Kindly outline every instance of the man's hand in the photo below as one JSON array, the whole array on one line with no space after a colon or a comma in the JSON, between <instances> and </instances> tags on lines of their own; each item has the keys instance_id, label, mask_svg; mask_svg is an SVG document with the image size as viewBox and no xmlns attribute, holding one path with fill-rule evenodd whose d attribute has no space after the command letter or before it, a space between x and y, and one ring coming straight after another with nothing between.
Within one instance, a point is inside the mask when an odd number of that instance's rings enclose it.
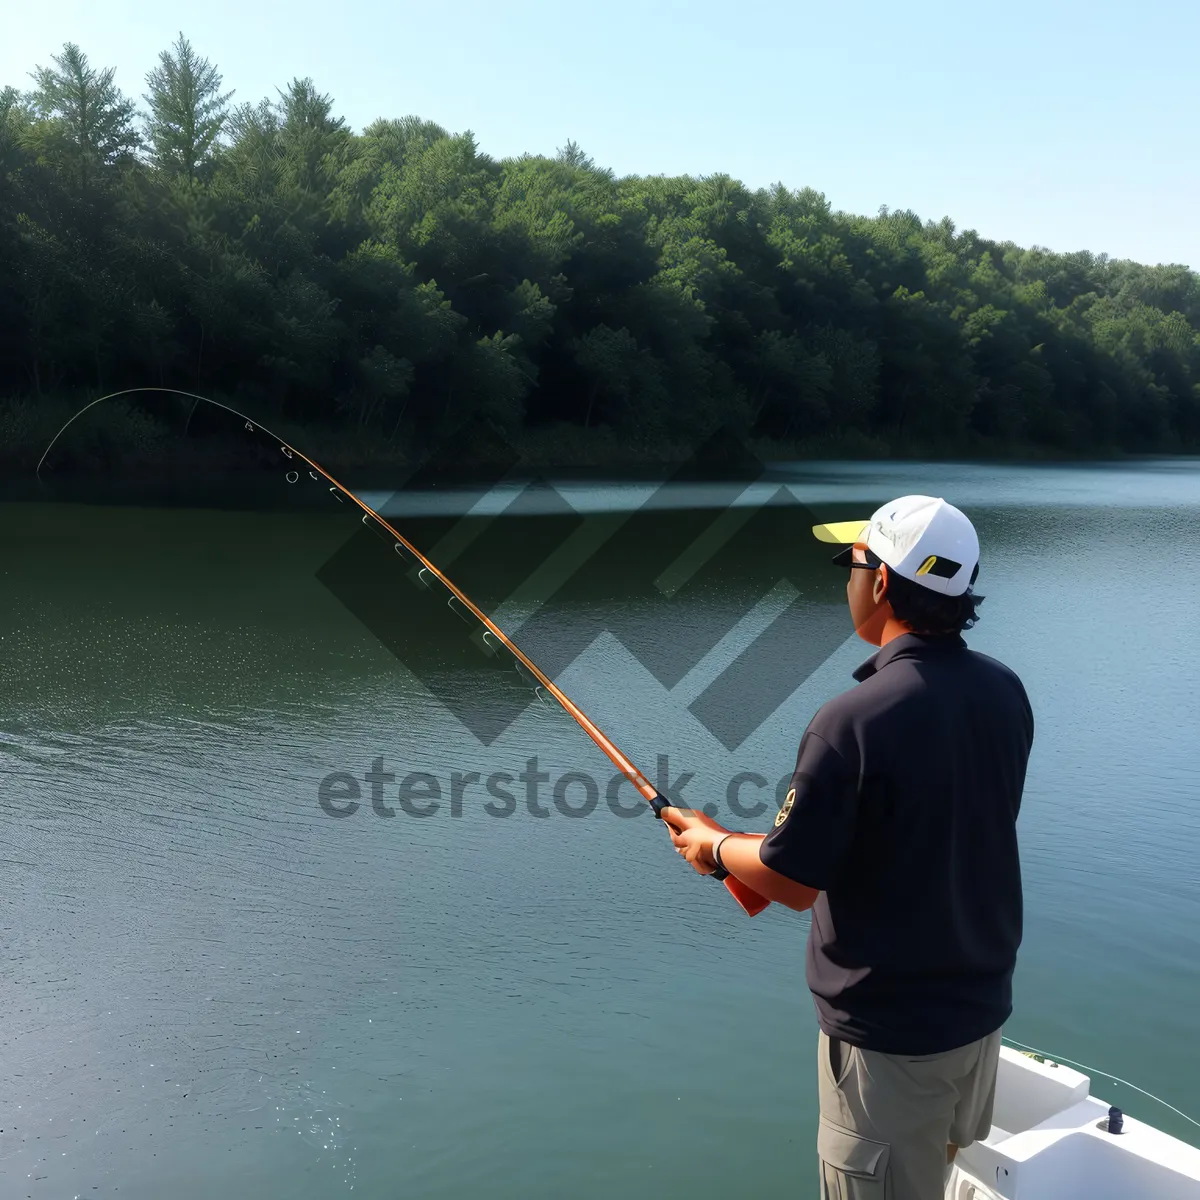
<instances>
[{"instance_id":1,"label":"man's hand","mask_svg":"<svg viewBox=\"0 0 1200 1200\"><path fill-rule=\"evenodd\" d=\"M742 889L756 902L753 908L738 900L752 916L770 900L797 911L807 911L820 895L817 891L776 872L761 862L760 848L764 835L742 833L725 842L722 848L722 859L730 875L724 882L732 891L732 884ZM732 832L700 812L668 806L661 809L661 815L670 832L673 845L700 875L712 875L716 866L712 848L719 839Z\"/></svg>"},{"instance_id":2,"label":"man's hand","mask_svg":"<svg viewBox=\"0 0 1200 1200\"><path fill-rule=\"evenodd\" d=\"M729 831L704 814L696 811L668 806L662 809L661 816L668 827L672 842L676 849L697 872L703 875L712 874L716 868L712 845Z\"/></svg>"}]
</instances>

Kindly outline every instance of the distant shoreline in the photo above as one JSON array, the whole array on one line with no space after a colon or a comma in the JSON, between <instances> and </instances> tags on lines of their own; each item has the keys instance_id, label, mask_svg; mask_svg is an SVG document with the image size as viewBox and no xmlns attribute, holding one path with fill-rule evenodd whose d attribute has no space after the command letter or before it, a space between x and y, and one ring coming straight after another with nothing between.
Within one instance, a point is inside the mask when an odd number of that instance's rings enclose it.
<instances>
[{"instance_id":1,"label":"distant shoreline","mask_svg":"<svg viewBox=\"0 0 1200 1200\"><path fill-rule=\"evenodd\" d=\"M76 503L193 506L272 507L289 505L287 489L278 487L283 472L219 459L210 447L200 446L193 462L178 452L160 465L145 460L64 470L48 468L39 480L33 471L44 448L0 446L0 502L54 501ZM760 447L750 443L764 464L763 480L786 482L790 473L786 468L853 463L915 463L1022 468L1116 466L1165 460L1195 460L1200 471L1200 449L1165 448L1156 452L1087 447L1072 455L1031 446L992 447L990 452L955 450L948 447L908 446L905 453L848 453L830 445L827 453L815 453L812 445ZM557 462L528 457L503 477L508 484L544 480L568 484L656 484L670 478L681 461L626 460ZM315 430L310 437L294 436L292 442L355 491L395 491L403 488L415 465L397 454L355 464L336 454L321 457L321 437ZM458 471L444 473L437 484L412 488L420 492L478 487L492 482L479 465L465 460ZM731 476L714 466L709 476L714 482Z\"/></svg>"},{"instance_id":2,"label":"distant shoreline","mask_svg":"<svg viewBox=\"0 0 1200 1200\"><path fill-rule=\"evenodd\" d=\"M82 503L288 505L274 486L288 471L284 461L270 466L275 447L269 437L256 444L238 441L242 429L236 417L215 425L132 414L119 406L101 408L68 429L54 447L39 480L34 471L52 439L85 402L62 395L32 406L28 401L0 401L0 500L68 499ZM436 447L396 443L341 425L301 424L254 412L248 415L357 491L429 490L477 487L497 476L496 456L515 450L520 461L500 474L510 482L552 479L562 483L660 483L693 458L697 447L677 441L623 436L604 425L590 430L562 424L529 427L498 436L478 427L457 454L444 459L420 489L406 483ZM1200 455L1200 448L1166 444L1127 451L1115 446L1083 445L1074 451L1026 442L1005 442L973 433L938 441L885 430L874 436L850 431L810 439L778 440L734 436L733 441L764 466L765 479L785 478L788 464L900 462L1027 467L1125 463ZM715 460L699 469L702 479L750 478L742 465L732 472Z\"/></svg>"}]
</instances>

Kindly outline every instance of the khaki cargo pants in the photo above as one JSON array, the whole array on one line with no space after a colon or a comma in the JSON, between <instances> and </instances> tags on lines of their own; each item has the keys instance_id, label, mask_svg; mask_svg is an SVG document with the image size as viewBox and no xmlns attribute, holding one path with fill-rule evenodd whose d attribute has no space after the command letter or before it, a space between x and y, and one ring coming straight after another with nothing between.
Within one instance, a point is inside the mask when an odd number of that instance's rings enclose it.
<instances>
[{"instance_id":1,"label":"khaki cargo pants","mask_svg":"<svg viewBox=\"0 0 1200 1200\"><path fill-rule=\"evenodd\" d=\"M947 1161L947 1146L964 1147L987 1136L991 1126L1001 1034L999 1030L984 1039L946 1053L923 1056L892 1055L859 1049L820 1033L818 1052L820 1115L818 1135L822 1200L942 1200L950 1171Z\"/></svg>"}]
</instances>

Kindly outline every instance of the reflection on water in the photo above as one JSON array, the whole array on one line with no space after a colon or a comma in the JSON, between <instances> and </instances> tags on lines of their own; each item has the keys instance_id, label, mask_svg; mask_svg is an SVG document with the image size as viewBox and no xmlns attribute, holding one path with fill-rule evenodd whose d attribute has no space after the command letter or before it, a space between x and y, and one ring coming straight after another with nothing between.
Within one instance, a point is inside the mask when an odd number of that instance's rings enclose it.
<instances>
[{"instance_id":1,"label":"reflection on water","mask_svg":"<svg viewBox=\"0 0 1200 1200\"><path fill-rule=\"evenodd\" d=\"M557 480L525 497L531 508L540 494L545 511L554 511L559 496L580 512L628 511L654 497L656 504L680 508L749 507L778 500L781 485L801 504L883 503L900 494L942 494L960 506L1099 506L1124 507L1188 505L1194 501L1200 477L1200 458L1144 461L1133 468L1118 464L1032 466L889 462L871 463L771 464L760 481L745 483L645 483ZM463 487L420 492L371 490L363 496L378 511L397 516L458 515L469 511L481 515L502 511L528 484L514 483L495 488L484 496Z\"/></svg>"}]
</instances>

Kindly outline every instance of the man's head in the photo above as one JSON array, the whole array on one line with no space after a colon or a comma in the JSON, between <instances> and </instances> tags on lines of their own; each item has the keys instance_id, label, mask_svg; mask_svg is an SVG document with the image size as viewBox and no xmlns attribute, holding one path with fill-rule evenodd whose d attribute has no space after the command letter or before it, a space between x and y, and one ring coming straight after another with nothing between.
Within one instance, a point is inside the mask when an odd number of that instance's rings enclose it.
<instances>
[{"instance_id":1,"label":"man's head","mask_svg":"<svg viewBox=\"0 0 1200 1200\"><path fill-rule=\"evenodd\" d=\"M832 561L850 569L846 592L856 631L863 640L878 646L901 631L932 634L958 633L973 626L977 618L976 608L983 598L970 591L979 570L979 544L973 525L961 511L939 498L910 494L880 507L868 521L840 522L813 527L819 540L847 546Z\"/></svg>"}]
</instances>

